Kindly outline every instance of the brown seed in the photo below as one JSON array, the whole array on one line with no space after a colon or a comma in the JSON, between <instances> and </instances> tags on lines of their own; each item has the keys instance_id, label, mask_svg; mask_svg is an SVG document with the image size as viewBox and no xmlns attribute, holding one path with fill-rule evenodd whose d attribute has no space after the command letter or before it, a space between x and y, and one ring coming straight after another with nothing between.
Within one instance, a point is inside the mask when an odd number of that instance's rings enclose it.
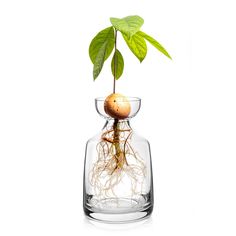
<instances>
[{"instance_id":1,"label":"brown seed","mask_svg":"<svg viewBox=\"0 0 236 236\"><path fill-rule=\"evenodd\" d=\"M110 94L105 100L104 105L104 109L107 114L113 118L118 119L125 119L129 116L131 109L130 103L126 97L122 95L117 93L112 93L114 94Z\"/></svg>"}]
</instances>

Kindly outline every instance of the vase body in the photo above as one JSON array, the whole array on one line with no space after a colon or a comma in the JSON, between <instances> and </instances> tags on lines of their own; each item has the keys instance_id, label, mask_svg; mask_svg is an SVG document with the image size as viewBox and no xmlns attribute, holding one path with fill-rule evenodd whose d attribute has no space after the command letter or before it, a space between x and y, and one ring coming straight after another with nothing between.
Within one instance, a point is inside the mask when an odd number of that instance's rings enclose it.
<instances>
[{"instance_id":1,"label":"vase body","mask_svg":"<svg viewBox=\"0 0 236 236\"><path fill-rule=\"evenodd\" d=\"M122 120L113 119L104 115L100 108L98 101L96 101L97 112L106 118L105 125L101 131L87 142L86 149L84 167L84 175L83 204L85 215L92 219L109 223L122 223L135 221L147 218L152 213L153 207L153 189L152 168L150 146L148 141L135 133L130 124L130 120L131 116L126 119ZM133 116L139 111L140 105L134 106L133 109L139 109L133 112ZM141 103L139 99L132 102Z\"/></svg>"}]
</instances>

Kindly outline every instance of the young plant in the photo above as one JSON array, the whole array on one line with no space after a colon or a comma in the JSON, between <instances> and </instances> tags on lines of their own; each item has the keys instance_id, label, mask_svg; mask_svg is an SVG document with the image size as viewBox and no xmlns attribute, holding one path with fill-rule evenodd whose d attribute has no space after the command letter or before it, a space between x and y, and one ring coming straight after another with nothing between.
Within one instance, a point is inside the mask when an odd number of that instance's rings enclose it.
<instances>
[{"instance_id":1,"label":"young plant","mask_svg":"<svg viewBox=\"0 0 236 236\"><path fill-rule=\"evenodd\" d=\"M124 68L124 61L123 57L121 53L117 47L117 35L119 31L131 51L138 59L141 63L145 59L147 52L147 48L146 41L148 42L163 54L171 59L171 57L165 49L159 42L149 35L140 30L141 26L143 25L144 21L140 16L134 15L136 16L128 16L124 18L110 18L111 26L100 31L93 39L90 44L89 49L89 55L91 60L93 64L93 77L95 81L100 73L103 67L104 63L114 51L112 58L111 65L111 71L113 75L113 93L108 96L105 102L105 110L107 114L116 119L124 119L128 117L129 113L129 105L123 100L127 100L124 96L120 94L116 94L116 81L122 76Z\"/></svg>"},{"instance_id":2,"label":"young plant","mask_svg":"<svg viewBox=\"0 0 236 236\"><path fill-rule=\"evenodd\" d=\"M122 55L117 46L117 36L119 31L131 51L138 59L141 63L145 59L147 52L147 47L146 42L148 42L164 55L171 59L171 56L159 42L149 35L140 30L141 27L145 21L140 16L134 15L136 16L128 16L124 18L110 18L111 26L100 31L92 40L89 47L89 55L93 65L93 79L96 80L102 70L104 63L110 56L113 52L111 63L111 70L113 77L113 90L111 94L105 98L104 109L107 114L114 119L113 126L102 134L101 141L98 145L98 159L93 168L92 173L91 181L99 193L107 194L108 190L114 192L114 188L122 179L122 172L125 172L132 182L132 186L136 186L139 179L145 177L144 168L145 170L142 160L132 147L129 141L131 137L132 130L123 123L121 121L126 119L130 116L131 106L128 99L123 95L116 93L116 81L122 76L124 68L124 60ZM134 165L129 164L129 159L132 164L134 161L138 164ZM136 191L135 187L133 187L132 192ZM101 180L101 176L103 176L103 181Z\"/></svg>"}]
</instances>

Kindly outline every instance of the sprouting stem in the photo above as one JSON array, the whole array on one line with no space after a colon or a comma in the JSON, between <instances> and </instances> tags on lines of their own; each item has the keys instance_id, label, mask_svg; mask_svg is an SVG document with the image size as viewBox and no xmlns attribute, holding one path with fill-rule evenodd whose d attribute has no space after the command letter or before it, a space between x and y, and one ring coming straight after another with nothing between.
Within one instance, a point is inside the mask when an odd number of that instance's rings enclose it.
<instances>
[{"instance_id":1,"label":"sprouting stem","mask_svg":"<svg viewBox=\"0 0 236 236\"><path fill-rule=\"evenodd\" d=\"M122 152L120 147L119 138L119 123L118 119L115 119L114 121L113 128L114 132L113 141L115 148L115 155L117 164L122 163L122 160L120 160L122 157ZM114 46L115 50L114 55L114 68L113 89L113 93L117 92L116 91L116 69L117 71L116 65L117 67L116 62L117 58L116 54L117 46L117 31L115 28L115 37Z\"/></svg>"},{"instance_id":2,"label":"sprouting stem","mask_svg":"<svg viewBox=\"0 0 236 236\"><path fill-rule=\"evenodd\" d=\"M115 37L114 46L115 50L114 55L114 71L113 75L114 73L113 86L113 93L115 93L116 89L116 70L117 70L116 66L116 62L117 58L116 59L117 55L116 57L117 42L117 31L115 28Z\"/></svg>"}]
</instances>

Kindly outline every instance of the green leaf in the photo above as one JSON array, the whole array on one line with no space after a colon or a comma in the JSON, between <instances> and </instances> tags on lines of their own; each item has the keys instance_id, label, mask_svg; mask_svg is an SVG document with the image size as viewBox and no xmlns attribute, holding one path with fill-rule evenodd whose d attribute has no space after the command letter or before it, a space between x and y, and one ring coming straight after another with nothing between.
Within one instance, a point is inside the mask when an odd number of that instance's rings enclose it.
<instances>
[{"instance_id":1,"label":"green leaf","mask_svg":"<svg viewBox=\"0 0 236 236\"><path fill-rule=\"evenodd\" d=\"M101 71L105 60L106 52L107 43L104 43L97 54L96 58L94 62L93 72L93 76L94 80L97 78Z\"/></svg>"},{"instance_id":2,"label":"green leaf","mask_svg":"<svg viewBox=\"0 0 236 236\"><path fill-rule=\"evenodd\" d=\"M124 34L122 34L126 43L135 56L142 62L145 57L147 53L147 46L145 40L140 36L136 33L130 39Z\"/></svg>"},{"instance_id":3,"label":"green leaf","mask_svg":"<svg viewBox=\"0 0 236 236\"><path fill-rule=\"evenodd\" d=\"M114 30L113 27L109 27L99 32L93 39L90 44L89 49L89 55L92 62L94 64L98 54L101 48L106 51L105 52L104 61L109 57L114 47L115 38L114 34Z\"/></svg>"},{"instance_id":4,"label":"green leaf","mask_svg":"<svg viewBox=\"0 0 236 236\"><path fill-rule=\"evenodd\" d=\"M126 34L128 37L129 38L133 36L136 32L138 32L142 25L143 25L144 21L140 16L135 15L133 16L128 16L124 18L118 19L120 18L110 18L110 21L113 26L118 30L124 34Z\"/></svg>"},{"instance_id":5,"label":"green leaf","mask_svg":"<svg viewBox=\"0 0 236 236\"><path fill-rule=\"evenodd\" d=\"M116 49L116 50L112 59L111 66L112 73L116 80L118 80L121 76L123 73L124 66L124 62L123 57L119 50ZM116 70L115 68L116 66Z\"/></svg>"},{"instance_id":6,"label":"green leaf","mask_svg":"<svg viewBox=\"0 0 236 236\"><path fill-rule=\"evenodd\" d=\"M162 53L169 58L172 59L171 57L164 47L158 42L153 38L145 33L141 31L138 31L136 34L144 38Z\"/></svg>"}]
</instances>

